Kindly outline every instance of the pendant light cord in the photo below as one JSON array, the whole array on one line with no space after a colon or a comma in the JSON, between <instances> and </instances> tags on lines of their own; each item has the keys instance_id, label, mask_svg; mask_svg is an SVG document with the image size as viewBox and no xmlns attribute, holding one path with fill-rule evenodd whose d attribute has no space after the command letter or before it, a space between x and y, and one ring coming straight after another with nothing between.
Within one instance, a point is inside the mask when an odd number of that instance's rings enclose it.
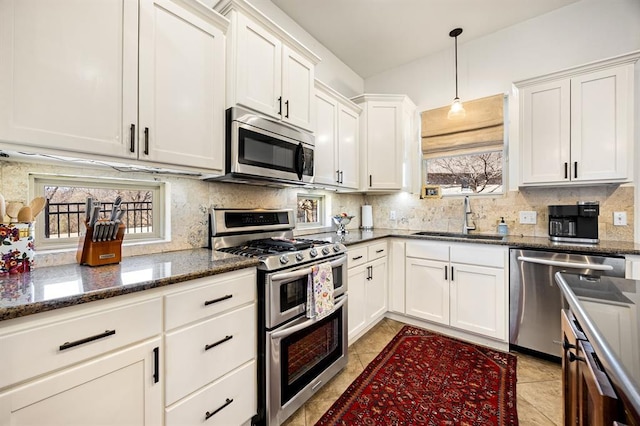
<instances>
[{"instance_id":1,"label":"pendant light cord","mask_svg":"<svg viewBox=\"0 0 640 426\"><path fill-rule=\"evenodd\" d=\"M458 70L457 51L457 34L455 37L455 50L454 48L455 54L455 97L458 98Z\"/></svg>"}]
</instances>

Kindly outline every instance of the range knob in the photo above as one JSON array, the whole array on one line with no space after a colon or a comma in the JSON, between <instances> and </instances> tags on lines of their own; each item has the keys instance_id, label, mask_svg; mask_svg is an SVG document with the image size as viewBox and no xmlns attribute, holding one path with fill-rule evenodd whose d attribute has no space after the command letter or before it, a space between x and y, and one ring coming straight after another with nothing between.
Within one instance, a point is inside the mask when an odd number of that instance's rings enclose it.
<instances>
[{"instance_id":1,"label":"range knob","mask_svg":"<svg viewBox=\"0 0 640 426\"><path fill-rule=\"evenodd\" d=\"M280 260L281 265L282 264L287 264L289 262L289 258L285 255L282 255L279 260Z\"/></svg>"},{"instance_id":2,"label":"range knob","mask_svg":"<svg viewBox=\"0 0 640 426\"><path fill-rule=\"evenodd\" d=\"M328 255L330 253L330 249L327 247L323 247L322 250L323 255Z\"/></svg>"},{"instance_id":3,"label":"range knob","mask_svg":"<svg viewBox=\"0 0 640 426\"><path fill-rule=\"evenodd\" d=\"M304 255L301 253L297 253L295 256L296 260L298 261L302 261L304 259Z\"/></svg>"},{"instance_id":4,"label":"range knob","mask_svg":"<svg viewBox=\"0 0 640 426\"><path fill-rule=\"evenodd\" d=\"M338 253L339 252L341 251L341 246L339 244L335 244L333 247L334 252Z\"/></svg>"},{"instance_id":5,"label":"range knob","mask_svg":"<svg viewBox=\"0 0 640 426\"><path fill-rule=\"evenodd\" d=\"M316 257L318 254L317 250L314 248L312 248L309 253L312 258Z\"/></svg>"}]
</instances>

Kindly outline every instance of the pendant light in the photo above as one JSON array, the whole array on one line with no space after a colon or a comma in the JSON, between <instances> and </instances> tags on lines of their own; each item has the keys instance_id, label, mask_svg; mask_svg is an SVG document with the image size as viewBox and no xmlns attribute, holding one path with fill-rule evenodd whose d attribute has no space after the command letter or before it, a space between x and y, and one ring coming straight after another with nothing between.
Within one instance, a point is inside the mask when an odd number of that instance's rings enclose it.
<instances>
[{"instance_id":1,"label":"pendant light","mask_svg":"<svg viewBox=\"0 0 640 426\"><path fill-rule=\"evenodd\" d=\"M466 115L463 105L458 96L458 75L457 52L457 37L463 32L462 28L455 28L448 34L455 39L455 97L452 104L447 116L449 120L450 119L457 119L464 118Z\"/></svg>"}]
</instances>

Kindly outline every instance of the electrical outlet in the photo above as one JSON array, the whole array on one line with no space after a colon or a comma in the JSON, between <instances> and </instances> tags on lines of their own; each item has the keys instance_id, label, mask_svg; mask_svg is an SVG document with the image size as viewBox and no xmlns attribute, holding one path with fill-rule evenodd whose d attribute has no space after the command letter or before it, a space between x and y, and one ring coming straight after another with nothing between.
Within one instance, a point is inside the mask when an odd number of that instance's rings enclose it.
<instances>
[{"instance_id":1,"label":"electrical outlet","mask_svg":"<svg viewBox=\"0 0 640 426\"><path fill-rule=\"evenodd\" d=\"M397 219L396 212L395 210L391 210L390 212L389 219L391 220L395 220Z\"/></svg>"},{"instance_id":2,"label":"electrical outlet","mask_svg":"<svg viewBox=\"0 0 640 426\"><path fill-rule=\"evenodd\" d=\"M519 214L519 220L520 224L536 224L537 222L537 215L536 211L520 211Z\"/></svg>"},{"instance_id":3,"label":"electrical outlet","mask_svg":"<svg viewBox=\"0 0 640 426\"><path fill-rule=\"evenodd\" d=\"M626 212L614 212L613 215L613 224L616 226L626 226L627 224L627 217Z\"/></svg>"}]
</instances>

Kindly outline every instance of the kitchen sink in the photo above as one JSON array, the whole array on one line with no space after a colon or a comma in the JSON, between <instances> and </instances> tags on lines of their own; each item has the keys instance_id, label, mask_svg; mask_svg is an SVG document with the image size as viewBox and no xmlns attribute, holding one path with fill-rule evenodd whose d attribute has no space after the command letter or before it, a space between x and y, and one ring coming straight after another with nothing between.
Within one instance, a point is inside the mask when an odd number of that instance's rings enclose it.
<instances>
[{"instance_id":1,"label":"kitchen sink","mask_svg":"<svg viewBox=\"0 0 640 426\"><path fill-rule=\"evenodd\" d=\"M411 235L422 236L428 236L449 238L456 239L480 240L499 241L503 240L504 237L502 235L480 234L467 234L451 232L425 231L420 231Z\"/></svg>"}]
</instances>

